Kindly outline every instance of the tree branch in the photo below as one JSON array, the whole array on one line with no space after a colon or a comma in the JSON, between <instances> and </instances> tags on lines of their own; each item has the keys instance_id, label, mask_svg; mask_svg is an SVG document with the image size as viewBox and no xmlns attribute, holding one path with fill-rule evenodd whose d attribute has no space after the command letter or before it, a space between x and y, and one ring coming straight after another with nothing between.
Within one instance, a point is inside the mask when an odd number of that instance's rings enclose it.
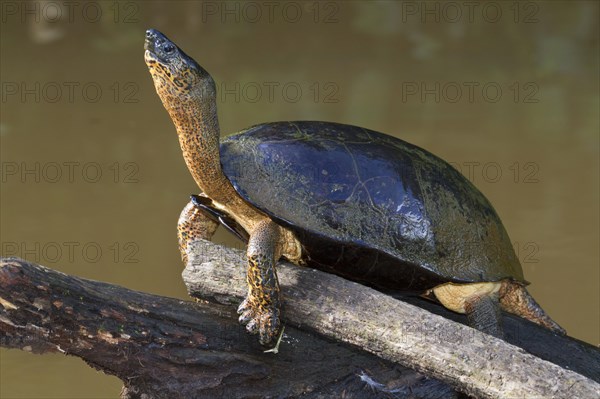
<instances>
[{"instance_id":1,"label":"tree branch","mask_svg":"<svg viewBox=\"0 0 600 399\"><path fill-rule=\"evenodd\" d=\"M508 343L368 288L327 273L283 263L278 264L279 279L284 295L284 321L287 325L311 330L337 341L348 343L388 360L410 367L448 383L465 393L484 398L508 397L513 398L536 397L570 398L577 397L600 397L600 385L596 382L600 377L600 352L594 347L568 337L562 337L518 317L504 317ZM247 291L245 279L245 258L243 252L202 241L191 244L188 254L189 261L183 275L191 296L216 299L224 303L238 304ZM412 302L431 309L436 307L413 298ZM282 353L287 352L287 345L283 344ZM451 314L438 308L437 313Z\"/></svg>"},{"instance_id":2,"label":"tree branch","mask_svg":"<svg viewBox=\"0 0 600 399\"><path fill-rule=\"evenodd\" d=\"M568 337L561 337L520 318L505 315L504 323L509 344L430 313L435 312L463 323L464 318L430 302L415 298L403 298L417 307L332 275L283 263L277 267L285 299L284 320L288 325L280 354L263 354L256 338L245 333L233 310L245 293L245 257L243 252L201 241L193 244L184 278L192 295L215 300L221 303L192 303L133 291L113 285L77 278L17 259L0 259L0 329L2 346L36 352L60 352L81 357L94 367L119 377L125 382L122 398L235 397L324 397L344 395L348 397L393 397L444 398L461 396L441 380L464 392L481 397L597 397L599 392L600 352L592 346ZM391 362L410 366L438 379L428 378ZM296 327L327 336L330 340L302 331Z\"/></svg>"},{"instance_id":3,"label":"tree branch","mask_svg":"<svg viewBox=\"0 0 600 399\"><path fill-rule=\"evenodd\" d=\"M349 398L404 397L411 395L420 398L455 398L460 396L445 384L346 345L329 341L289 326L286 330L286 343L283 351L276 355L264 353L254 337L245 333L231 307L207 302L193 303L134 291L113 285L74 277L21 260L13 258L0 260L0 342L3 347L16 348L36 353L57 352L80 357L93 367L124 380L122 398L192 398L296 397L319 398L341 396Z\"/></svg>"}]
</instances>

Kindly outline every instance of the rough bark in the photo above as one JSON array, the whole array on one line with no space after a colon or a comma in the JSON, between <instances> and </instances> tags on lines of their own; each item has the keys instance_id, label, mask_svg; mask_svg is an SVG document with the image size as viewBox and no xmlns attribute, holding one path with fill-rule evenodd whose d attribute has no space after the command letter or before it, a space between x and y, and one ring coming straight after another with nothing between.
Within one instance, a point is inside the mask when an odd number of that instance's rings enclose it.
<instances>
[{"instance_id":1,"label":"rough bark","mask_svg":"<svg viewBox=\"0 0 600 399\"><path fill-rule=\"evenodd\" d=\"M282 262L278 266L279 279L284 295L284 322L288 325L317 332L334 340L350 344L388 360L407 366L448 383L465 393L482 398L519 398L532 397L549 398L600 397L600 352L592 346L568 337L562 337L517 317L503 317L508 342L497 339L425 310L363 286L332 275ZM238 304L246 292L244 252L199 241L190 246L188 266L182 274L192 296L216 299L223 303ZM412 302L447 315L451 313L413 297ZM289 343L283 342L281 352L286 353ZM460 320L455 314L452 318Z\"/></svg>"},{"instance_id":2,"label":"rough bark","mask_svg":"<svg viewBox=\"0 0 600 399\"><path fill-rule=\"evenodd\" d=\"M385 397L448 398L461 396L448 385L351 347L287 326L284 350L276 355L264 353L254 337L247 334L237 322L237 316L232 307L203 301L195 303L138 292L114 285L73 277L20 259L0 259L0 342L3 347L20 349L36 353L57 352L80 357L93 367L124 380L122 398L198 398L291 397L324 398L328 397L367 398Z\"/></svg>"}]
</instances>

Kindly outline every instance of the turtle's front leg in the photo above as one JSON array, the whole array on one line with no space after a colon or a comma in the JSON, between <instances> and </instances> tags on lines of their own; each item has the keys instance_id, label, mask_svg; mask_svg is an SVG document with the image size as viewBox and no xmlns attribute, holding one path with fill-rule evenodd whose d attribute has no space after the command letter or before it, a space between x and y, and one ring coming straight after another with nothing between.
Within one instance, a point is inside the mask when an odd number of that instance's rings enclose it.
<instances>
[{"instance_id":1,"label":"turtle's front leg","mask_svg":"<svg viewBox=\"0 0 600 399\"><path fill-rule=\"evenodd\" d=\"M197 207L192 200L184 208L180 215L177 226L177 232L179 248L184 265L187 264L187 249L190 242L200 239L210 240L214 234L219 224L213 217Z\"/></svg>"},{"instance_id":2,"label":"turtle's front leg","mask_svg":"<svg viewBox=\"0 0 600 399\"><path fill-rule=\"evenodd\" d=\"M241 323L246 325L247 330L252 333L259 333L259 340L262 345L268 346L276 340L281 330L280 314L281 304L280 290L275 267L280 251L279 236L280 238L279 226L270 220L264 220L259 223L251 233L247 249L248 269L247 277L248 289L248 296L238 308Z\"/></svg>"}]
</instances>

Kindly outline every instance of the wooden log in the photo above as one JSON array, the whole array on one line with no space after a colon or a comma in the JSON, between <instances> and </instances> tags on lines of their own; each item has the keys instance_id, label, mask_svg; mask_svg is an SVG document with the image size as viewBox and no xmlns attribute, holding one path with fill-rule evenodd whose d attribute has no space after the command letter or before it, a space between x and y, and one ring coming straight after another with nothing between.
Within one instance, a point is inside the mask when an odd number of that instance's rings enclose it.
<instances>
[{"instance_id":1,"label":"wooden log","mask_svg":"<svg viewBox=\"0 0 600 399\"><path fill-rule=\"evenodd\" d=\"M518 317L505 317L508 342L487 335L473 329L371 289L330 274L281 262L278 266L279 281L284 295L283 321L288 325L317 332L334 340L348 343L388 360L413 368L427 375L441 380L470 395L485 398L600 398L600 352L592 346L568 337L562 337ZM215 245L205 241L199 241L190 246L187 267L182 275L191 295L237 305L247 292L245 279L246 261L242 251ZM285 342L280 352L286 353Z\"/></svg>"},{"instance_id":2,"label":"wooden log","mask_svg":"<svg viewBox=\"0 0 600 399\"><path fill-rule=\"evenodd\" d=\"M285 350L277 354L264 353L254 337L245 333L231 307L207 302L194 303L133 291L114 285L74 277L15 258L0 260L0 342L3 347L20 349L36 353L57 352L80 357L93 367L120 378L124 383L122 398L203 398L290 397L322 398L331 397L362 398L400 397L435 398L454 398L463 397L448 385L346 345L330 341L289 326L286 330Z\"/></svg>"}]
</instances>

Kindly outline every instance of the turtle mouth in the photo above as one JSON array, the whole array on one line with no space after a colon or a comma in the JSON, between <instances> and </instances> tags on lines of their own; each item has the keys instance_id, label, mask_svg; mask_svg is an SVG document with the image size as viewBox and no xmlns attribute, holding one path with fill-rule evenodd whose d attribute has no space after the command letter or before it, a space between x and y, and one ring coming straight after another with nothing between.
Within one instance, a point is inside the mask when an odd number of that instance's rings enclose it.
<instances>
[{"instance_id":1,"label":"turtle mouth","mask_svg":"<svg viewBox=\"0 0 600 399\"><path fill-rule=\"evenodd\" d=\"M144 43L144 49L148 52L153 52L154 50L154 43L146 38L145 42Z\"/></svg>"},{"instance_id":2,"label":"turtle mouth","mask_svg":"<svg viewBox=\"0 0 600 399\"><path fill-rule=\"evenodd\" d=\"M144 55L144 59L146 63L150 66L152 66L155 64L160 62L160 61L156 55L152 52L150 50L146 50Z\"/></svg>"},{"instance_id":3,"label":"turtle mouth","mask_svg":"<svg viewBox=\"0 0 600 399\"><path fill-rule=\"evenodd\" d=\"M144 42L144 46L146 57L149 55L156 57L155 48L156 31L154 29L150 29L146 31L146 37Z\"/></svg>"}]
</instances>

